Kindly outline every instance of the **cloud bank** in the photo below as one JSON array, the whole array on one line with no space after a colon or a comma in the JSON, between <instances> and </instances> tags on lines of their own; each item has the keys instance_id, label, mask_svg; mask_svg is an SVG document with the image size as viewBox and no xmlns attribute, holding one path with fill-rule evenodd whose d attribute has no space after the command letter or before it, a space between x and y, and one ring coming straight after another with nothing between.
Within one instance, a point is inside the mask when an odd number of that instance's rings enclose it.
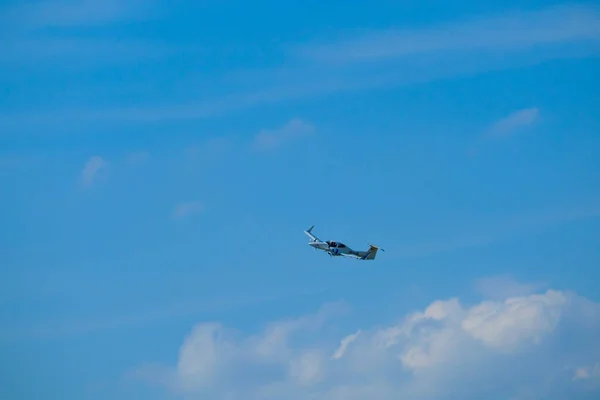
<instances>
[{"instance_id":1,"label":"cloud bank","mask_svg":"<svg viewBox=\"0 0 600 400\"><path fill-rule=\"evenodd\" d=\"M327 305L313 315L270 323L261 333L245 334L214 322L203 322L196 325L180 346L177 366L167 367L154 365L137 368L135 376L162 385L170 391L190 399L286 399L345 400L375 398L382 400L405 399L592 399L600 394L598 366L600 359L600 305L570 292L552 289L542 292L483 301L468 306L456 298L436 300L423 309L407 314L392 325L355 329L343 335L336 323L343 314L339 304Z\"/></svg>"}]
</instances>

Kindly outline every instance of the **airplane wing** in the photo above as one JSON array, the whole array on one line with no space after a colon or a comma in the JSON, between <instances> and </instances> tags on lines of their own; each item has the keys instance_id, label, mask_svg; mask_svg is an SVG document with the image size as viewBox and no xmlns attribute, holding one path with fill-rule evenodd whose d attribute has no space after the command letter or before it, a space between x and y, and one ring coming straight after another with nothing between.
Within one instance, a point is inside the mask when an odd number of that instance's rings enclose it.
<instances>
[{"instance_id":1,"label":"airplane wing","mask_svg":"<svg viewBox=\"0 0 600 400\"><path fill-rule=\"evenodd\" d=\"M318 242L322 241L317 237L311 233L311 232L314 227L314 225L308 229L303 232L308 236L309 236L312 241L320 241Z\"/></svg>"},{"instance_id":2,"label":"airplane wing","mask_svg":"<svg viewBox=\"0 0 600 400\"><path fill-rule=\"evenodd\" d=\"M365 252L365 254L351 254L341 253L338 255L342 256L352 258L359 260L367 260L372 259L375 257L371 257L370 258L371 254L370 252Z\"/></svg>"},{"instance_id":3,"label":"airplane wing","mask_svg":"<svg viewBox=\"0 0 600 400\"><path fill-rule=\"evenodd\" d=\"M346 257L354 258L356 259L360 259L362 258L354 254L340 253L339 255Z\"/></svg>"}]
</instances>

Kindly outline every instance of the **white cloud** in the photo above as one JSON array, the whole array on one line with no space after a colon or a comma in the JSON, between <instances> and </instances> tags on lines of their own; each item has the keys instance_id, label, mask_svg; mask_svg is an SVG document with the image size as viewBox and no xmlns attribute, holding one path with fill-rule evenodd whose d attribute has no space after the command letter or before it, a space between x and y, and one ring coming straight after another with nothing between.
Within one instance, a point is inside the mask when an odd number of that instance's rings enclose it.
<instances>
[{"instance_id":1,"label":"white cloud","mask_svg":"<svg viewBox=\"0 0 600 400\"><path fill-rule=\"evenodd\" d=\"M490 129L489 135L494 136L506 136L511 134L518 130L518 129L532 125L539 117L539 108L533 107L516 111L496 122Z\"/></svg>"},{"instance_id":2,"label":"white cloud","mask_svg":"<svg viewBox=\"0 0 600 400\"><path fill-rule=\"evenodd\" d=\"M485 301L471 309L462 322L462 329L474 338L482 341L488 346L507 351L512 351L517 346L530 341L536 344L540 342L546 334L553 332L559 322L564 305L567 301L567 297L563 293L555 291L548 291L540 296L535 294L526 296L509 298L503 302L493 301Z\"/></svg>"},{"instance_id":3,"label":"white cloud","mask_svg":"<svg viewBox=\"0 0 600 400\"><path fill-rule=\"evenodd\" d=\"M183 218L192 214L199 212L203 209L203 204L198 201L191 201L189 202L183 202L176 205L172 215L176 218Z\"/></svg>"},{"instance_id":4,"label":"white cloud","mask_svg":"<svg viewBox=\"0 0 600 400\"><path fill-rule=\"evenodd\" d=\"M338 359L342 357L346 351L347 347L357 338L360 333L360 330L355 333L347 336L341 340L340 345L333 355L332 354L332 359Z\"/></svg>"},{"instance_id":5,"label":"white cloud","mask_svg":"<svg viewBox=\"0 0 600 400\"><path fill-rule=\"evenodd\" d=\"M309 386L320 382L324 377L324 362L325 358L321 352L317 350L309 350L302 353L296 358L291 360L289 368L289 376L294 382L300 386Z\"/></svg>"},{"instance_id":6,"label":"white cloud","mask_svg":"<svg viewBox=\"0 0 600 400\"><path fill-rule=\"evenodd\" d=\"M325 378L326 359L323 348L315 347L299 351L289 344L294 339L318 330L329 320L345 311L344 305L340 303L324 305L316 314L269 324L261 334L241 337L239 332L226 328L219 323L209 322L197 324L186 338L180 349L177 365L173 368L165 368L157 365L143 366L135 371L134 375L150 379L155 383L162 383L177 393L200 395L210 393L218 393L223 394L231 391L231 383L236 382L242 389L247 387L257 392L270 390L268 386L281 384L277 380L278 375L284 377L284 385L289 383L301 387L309 387ZM261 387L254 387L257 380L263 381ZM270 377L271 381L264 379Z\"/></svg>"},{"instance_id":7,"label":"white cloud","mask_svg":"<svg viewBox=\"0 0 600 400\"><path fill-rule=\"evenodd\" d=\"M331 318L337 314L322 310L316 315L272 323L262 333L246 335L214 323L199 323L181 345L177 367L157 370L139 369L137 374L156 383L162 382L176 392L186 394L189 399L310 399L321 400L376 398L380 400L396 399L401 395L408 400L475 398L497 399L520 398L576 399L600 394L595 387L584 387L577 383L595 375L594 363L600 362L600 305L568 292L549 290L545 292L466 305L455 299L433 301L425 310L409 314L392 326L377 326L339 337ZM573 336L583 332L575 343Z\"/></svg>"},{"instance_id":8,"label":"white cloud","mask_svg":"<svg viewBox=\"0 0 600 400\"><path fill-rule=\"evenodd\" d=\"M94 182L98 174L101 170L106 169L108 164L102 157L98 156L93 156L87 161L81 173L82 184L87 187L91 186Z\"/></svg>"},{"instance_id":9,"label":"white cloud","mask_svg":"<svg viewBox=\"0 0 600 400\"><path fill-rule=\"evenodd\" d=\"M296 47L296 53L313 61L340 64L384 60L431 53L456 52L511 51L526 49L547 44L557 44L600 39L600 16L595 8L584 6L562 5L535 11L510 12L497 16L466 20L450 23L440 26L406 30L394 29L370 32L353 38L326 43L313 43Z\"/></svg>"},{"instance_id":10,"label":"white cloud","mask_svg":"<svg viewBox=\"0 0 600 400\"><path fill-rule=\"evenodd\" d=\"M281 146L283 143L306 136L314 132L314 127L310 124L300 119L296 118L290 121L280 128L273 130L262 129L255 137L253 143L254 149L261 150L270 150Z\"/></svg>"},{"instance_id":11,"label":"white cloud","mask_svg":"<svg viewBox=\"0 0 600 400\"><path fill-rule=\"evenodd\" d=\"M235 355L235 345L225 338L223 332L223 328L220 324L214 323L204 323L196 326L184 342L184 345L180 348L177 370L178 382L181 386L182 390L187 391L193 390L195 386L200 387L208 387L216 383L216 378L223 373L223 369L226 368L230 361Z\"/></svg>"}]
</instances>

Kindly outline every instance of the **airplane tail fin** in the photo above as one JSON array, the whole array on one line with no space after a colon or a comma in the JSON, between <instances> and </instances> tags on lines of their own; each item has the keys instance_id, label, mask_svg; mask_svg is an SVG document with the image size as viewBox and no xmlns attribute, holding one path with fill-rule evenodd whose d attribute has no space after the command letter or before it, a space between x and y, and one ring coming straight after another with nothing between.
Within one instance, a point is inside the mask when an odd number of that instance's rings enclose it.
<instances>
[{"instance_id":1,"label":"airplane tail fin","mask_svg":"<svg viewBox=\"0 0 600 400\"><path fill-rule=\"evenodd\" d=\"M370 244L369 245L369 249L364 257L365 260L371 260L375 259L378 249L379 250L385 251L384 250L377 246Z\"/></svg>"}]
</instances>

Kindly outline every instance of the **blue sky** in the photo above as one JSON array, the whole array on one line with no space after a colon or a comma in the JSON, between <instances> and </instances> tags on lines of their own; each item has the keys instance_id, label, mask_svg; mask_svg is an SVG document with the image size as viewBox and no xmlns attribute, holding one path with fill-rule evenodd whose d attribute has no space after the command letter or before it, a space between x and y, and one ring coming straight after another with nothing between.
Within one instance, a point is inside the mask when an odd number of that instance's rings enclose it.
<instances>
[{"instance_id":1,"label":"blue sky","mask_svg":"<svg viewBox=\"0 0 600 400\"><path fill-rule=\"evenodd\" d=\"M447 3L442 1L302 2L67 0L1 3L0 104L0 261L0 398L95 399L300 399L427 398L595 398L600 392L600 264L600 122L599 118L600 10L595 2L524 1ZM373 263L331 258L308 248L303 230L314 224L316 235L361 249L374 242L385 249Z\"/></svg>"}]
</instances>

